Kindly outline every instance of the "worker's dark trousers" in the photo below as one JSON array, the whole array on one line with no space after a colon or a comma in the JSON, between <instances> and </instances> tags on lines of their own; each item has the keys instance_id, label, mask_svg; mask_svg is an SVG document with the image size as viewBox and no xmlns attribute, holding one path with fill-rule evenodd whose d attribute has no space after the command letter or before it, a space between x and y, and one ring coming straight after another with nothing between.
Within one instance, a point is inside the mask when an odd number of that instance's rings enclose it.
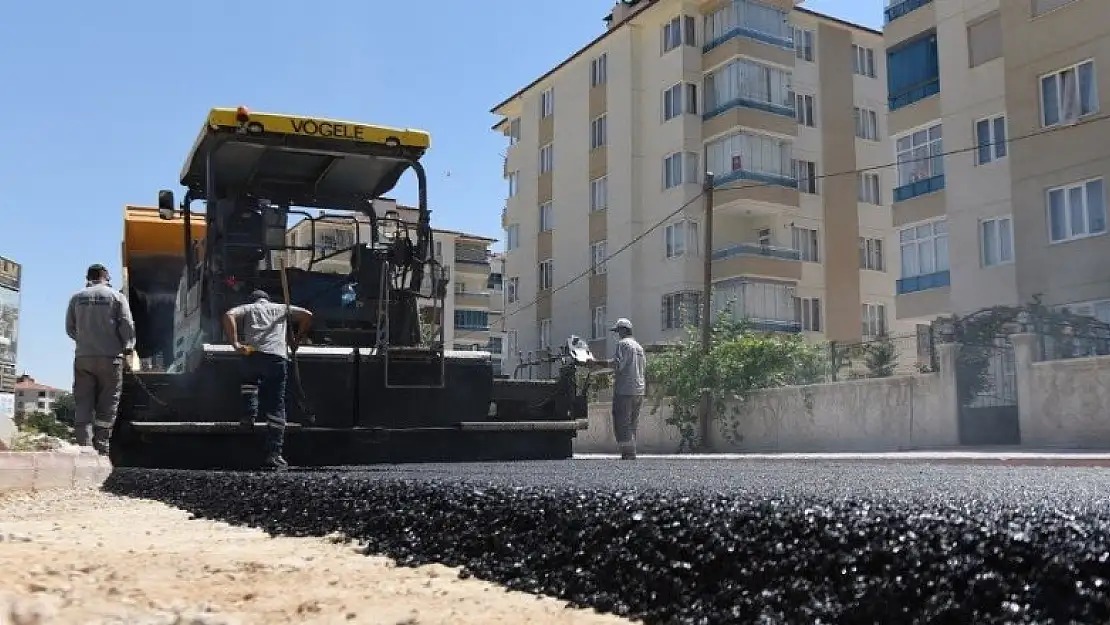
<instances>
[{"instance_id":1,"label":"worker's dark trousers","mask_svg":"<svg viewBox=\"0 0 1110 625\"><path fill-rule=\"evenodd\" d=\"M636 455L636 437L640 412L644 399L644 395L632 395L614 394L612 398L612 418L615 438L622 455Z\"/></svg>"},{"instance_id":2,"label":"worker's dark trousers","mask_svg":"<svg viewBox=\"0 0 1110 625\"><path fill-rule=\"evenodd\" d=\"M110 356L79 356L74 359L73 376L73 393L75 405L75 436L77 444L84 446L93 446L102 453L106 453L111 433L116 417L122 389L123 358Z\"/></svg>"},{"instance_id":3,"label":"worker's dark trousers","mask_svg":"<svg viewBox=\"0 0 1110 625\"><path fill-rule=\"evenodd\" d=\"M247 402L247 413L253 422L257 422L260 412L266 416L266 444L267 452L280 454L283 449L284 435L286 424L285 399L288 361L283 357L256 352L245 357L246 375L245 383L257 385L257 392L245 394Z\"/></svg>"}]
</instances>

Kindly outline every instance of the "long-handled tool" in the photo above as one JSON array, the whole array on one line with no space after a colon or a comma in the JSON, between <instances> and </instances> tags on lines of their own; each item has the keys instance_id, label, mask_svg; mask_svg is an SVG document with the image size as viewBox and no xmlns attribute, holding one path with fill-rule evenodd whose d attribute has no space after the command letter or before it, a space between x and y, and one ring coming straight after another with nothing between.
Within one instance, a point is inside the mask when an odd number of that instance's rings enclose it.
<instances>
[{"instance_id":1,"label":"long-handled tool","mask_svg":"<svg viewBox=\"0 0 1110 625\"><path fill-rule=\"evenodd\" d=\"M291 312L291 296L288 282L287 271L284 260L278 257L277 261L280 271L283 294L286 305L286 312L285 316L287 337L290 344L290 354L296 393L300 409L304 413L307 424L314 424L316 420L315 416L307 402L306 396L303 389L297 352L297 345L295 339L295 333L292 327Z\"/></svg>"}]
</instances>

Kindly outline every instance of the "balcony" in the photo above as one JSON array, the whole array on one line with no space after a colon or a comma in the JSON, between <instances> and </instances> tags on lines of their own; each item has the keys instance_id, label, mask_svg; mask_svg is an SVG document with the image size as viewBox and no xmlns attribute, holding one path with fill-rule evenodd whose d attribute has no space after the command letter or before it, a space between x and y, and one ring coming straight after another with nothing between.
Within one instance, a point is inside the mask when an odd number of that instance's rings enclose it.
<instances>
[{"instance_id":1,"label":"balcony","mask_svg":"<svg viewBox=\"0 0 1110 625\"><path fill-rule=\"evenodd\" d=\"M884 9L885 22L889 23L906 15L932 2L934 0L894 0Z\"/></svg>"},{"instance_id":2,"label":"balcony","mask_svg":"<svg viewBox=\"0 0 1110 625\"><path fill-rule=\"evenodd\" d=\"M714 274L719 278L733 278L743 276L759 276L797 281L801 279L802 267L799 250L754 243L738 243L714 251L712 257Z\"/></svg>"},{"instance_id":3,"label":"balcony","mask_svg":"<svg viewBox=\"0 0 1110 625\"><path fill-rule=\"evenodd\" d=\"M917 102L938 94L940 91L940 81L939 76L932 79L924 81L908 89L888 97L888 107L891 112L911 105Z\"/></svg>"},{"instance_id":4,"label":"balcony","mask_svg":"<svg viewBox=\"0 0 1110 625\"><path fill-rule=\"evenodd\" d=\"M490 291L456 291L455 296L455 307L478 308L489 308L490 302Z\"/></svg>"},{"instance_id":5,"label":"balcony","mask_svg":"<svg viewBox=\"0 0 1110 625\"><path fill-rule=\"evenodd\" d=\"M899 279L896 284L896 293L899 295L905 295L935 289L942 288L950 286L950 271L947 270L923 275Z\"/></svg>"},{"instance_id":6,"label":"balcony","mask_svg":"<svg viewBox=\"0 0 1110 625\"><path fill-rule=\"evenodd\" d=\"M707 121L737 107L749 108L795 119L795 109L793 105L779 104L763 99L759 99L755 97L740 95L719 104L707 104L707 110L703 115L703 121Z\"/></svg>"},{"instance_id":7,"label":"balcony","mask_svg":"<svg viewBox=\"0 0 1110 625\"><path fill-rule=\"evenodd\" d=\"M945 178L944 174L938 175L912 182L894 189L893 202L903 202L914 198L943 190L945 187Z\"/></svg>"}]
</instances>

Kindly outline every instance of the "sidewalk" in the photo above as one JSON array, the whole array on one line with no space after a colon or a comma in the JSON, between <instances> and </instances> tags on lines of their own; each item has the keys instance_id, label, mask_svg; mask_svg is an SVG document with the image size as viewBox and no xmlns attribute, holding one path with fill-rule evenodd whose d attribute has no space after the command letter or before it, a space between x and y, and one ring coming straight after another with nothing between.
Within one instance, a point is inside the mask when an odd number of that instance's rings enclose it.
<instances>
[{"instance_id":1,"label":"sidewalk","mask_svg":"<svg viewBox=\"0 0 1110 625\"><path fill-rule=\"evenodd\" d=\"M939 464L1017 466L1110 467L1110 452L1002 450L970 450L957 450L853 453L756 453L740 454L736 453L680 454L640 454L639 459L663 459L736 461L741 462L830 462L898 464ZM586 460L615 459L620 457L615 454L576 454L574 458Z\"/></svg>"}]
</instances>

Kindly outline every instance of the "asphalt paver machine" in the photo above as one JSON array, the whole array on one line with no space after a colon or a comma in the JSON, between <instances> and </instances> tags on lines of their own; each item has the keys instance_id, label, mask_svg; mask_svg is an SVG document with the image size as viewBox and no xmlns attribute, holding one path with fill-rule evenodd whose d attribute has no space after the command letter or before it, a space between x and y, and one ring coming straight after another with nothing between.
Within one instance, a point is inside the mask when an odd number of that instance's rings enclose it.
<instances>
[{"instance_id":1,"label":"asphalt paver machine","mask_svg":"<svg viewBox=\"0 0 1110 625\"><path fill-rule=\"evenodd\" d=\"M261 461L263 427L240 425L252 386L243 382L243 358L226 342L220 320L226 310L247 300L254 289L266 290L273 300L304 306L315 314L310 334L292 357L287 394L286 458L296 467L415 462L502 461L570 458L574 436L587 426L586 389L577 381L576 368L587 355L580 349L566 349L553 380L517 380L495 376L490 351L452 351L445 347L443 310L450 272L434 254L426 175L421 161L431 143L426 132L310 117L253 112L241 107L211 109L180 175L184 196L178 204L171 190L159 191L157 208L126 207L123 247L124 289L136 318L138 367L127 371L110 453L114 466L247 469ZM382 199L408 171L415 175L419 201L407 218ZM320 250L316 227L348 219L354 241ZM420 311L429 307L441 316L436 337L422 331ZM307 242L290 235L291 220L307 223ZM342 271L319 269L337 258L342 259Z\"/></svg>"}]
</instances>

